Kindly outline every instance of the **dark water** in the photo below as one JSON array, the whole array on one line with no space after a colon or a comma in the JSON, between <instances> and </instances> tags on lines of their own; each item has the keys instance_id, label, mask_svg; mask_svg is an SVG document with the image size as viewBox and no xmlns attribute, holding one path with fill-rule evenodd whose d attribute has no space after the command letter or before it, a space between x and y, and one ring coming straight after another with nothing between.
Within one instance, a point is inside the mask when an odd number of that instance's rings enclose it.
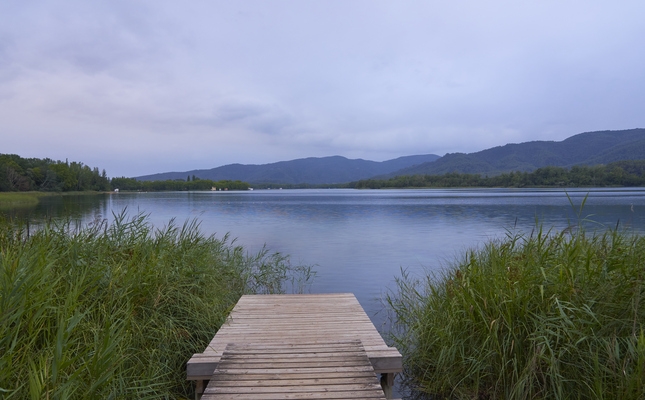
<instances>
[{"instance_id":1,"label":"dark water","mask_svg":"<svg viewBox=\"0 0 645 400\"><path fill-rule=\"evenodd\" d=\"M180 223L195 218L200 220L203 233L221 236L228 233L253 253L266 245L269 249L290 255L292 264L314 265L318 275L310 291L320 293L353 292L376 323L382 323L380 299L387 290L393 288L394 279L403 267L413 274L444 268L466 249L478 246L489 239L503 236L509 231L530 232L538 219L547 228L564 229L585 217L596 222L587 224L587 229L604 229L617 226L645 233L645 189L546 190L513 189L335 190L325 190L260 190L244 192L195 192L125 193L91 196L68 196L47 198L37 209L17 211L20 217L33 219L58 217L70 215L86 223L98 218L109 218L126 208L131 215L141 212L149 214L152 223L160 227L173 218ZM580 214L578 209L584 200L586 204Z\"/></svg>"},{"instance_id":2,"label":"dark water","mask_svg":"<svg viewBox=\"0 0 645 400\"><path fill-rule=\"evenodd\" d=\"M45 220L70 217L77 220L85 221L94 217L101 217L107 210L110 195L101 194L99 195L57 195L41 197L38 205L34 207L20 207L12 209L0 209L0 214L13 219L27 220L32 222L36 222Z\"/></svg>"}]
</instances>

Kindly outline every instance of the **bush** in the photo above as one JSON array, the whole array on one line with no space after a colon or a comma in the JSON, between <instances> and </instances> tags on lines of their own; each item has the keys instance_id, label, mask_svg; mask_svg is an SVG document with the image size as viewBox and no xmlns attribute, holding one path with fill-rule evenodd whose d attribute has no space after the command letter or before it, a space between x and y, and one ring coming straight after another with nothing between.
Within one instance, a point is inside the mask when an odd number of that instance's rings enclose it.
<instances>
[{"instance_id":1,"label":"bush","mask_svg":"<svg viewBox=\"0 0 645 400\"><path fill-rule=\"evenodd\" d=\"M469 251L462 259L442 274L415 280L406 272L398 281L398 290L388 298L398 320L399 328L392 336L404 356L404 386L422 398L491 399L645 399L645 336L643 322L645 318L645 238L617 231L588 235L584 231L552 233L537 229L530 235L508 234L506 238L488 243L480 250Z\"/></svg>"}]
</instances>

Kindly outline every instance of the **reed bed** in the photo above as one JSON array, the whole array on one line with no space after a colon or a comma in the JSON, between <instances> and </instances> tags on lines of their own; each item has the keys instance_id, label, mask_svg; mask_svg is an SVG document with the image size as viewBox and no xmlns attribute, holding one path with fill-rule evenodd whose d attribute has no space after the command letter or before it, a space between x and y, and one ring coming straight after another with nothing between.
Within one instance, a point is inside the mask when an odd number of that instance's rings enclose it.
<instances>
[{"instance_id":1,"label":"reed bed","mask_svg":"<svg viewBox=\"0 0 645 400\"><path fill-rule=\"evenodd\" d=\"M0 210L6 210L24 207L33 207L37 205L40 197L45 196L50 194L39 192L35 192L0 192Z\"/></svg>"},{"instance_id":2,"label":"reed bed","mask_svg":"<svg viewBox=\"0 0 645 400\"><path fill-rule=\"evenodd\" d=\"M191 398L195 389L185 378L185 364L192 354L203 350L241 295L245 293L279 293L287 290L288 284L301 289L313 275L307 267L290 267L287 257L265 251L251 256L227 237L221 239L201 235L198 222L192 221L179 225L172 221L160 229L154 229L143 214L129 218L124 211L110 223L99 221L81 228L69 221L61 223L49 222L30 235L23 225L0 220L0 397L5 399L166 398Z\"/></svg>"},{"instance_id":3,"label":"reed bed","mask_svg":"<svg viewBox=\"0 0 645 400\"><path fill-rule=\"evenodd\" d=\"M410 398L439 399L645 399L645 237L614 230L591 234L581 231L553 232L538 228L529 235L509 233L502 240L493 240L480 249L468 252L443 273L415 278L404 272L398 281L398 289L387 298L397 318L398 328L393 334L393 340L404 356L404 373L403 386L411 392Z\"/></svg>"}]
</instances>

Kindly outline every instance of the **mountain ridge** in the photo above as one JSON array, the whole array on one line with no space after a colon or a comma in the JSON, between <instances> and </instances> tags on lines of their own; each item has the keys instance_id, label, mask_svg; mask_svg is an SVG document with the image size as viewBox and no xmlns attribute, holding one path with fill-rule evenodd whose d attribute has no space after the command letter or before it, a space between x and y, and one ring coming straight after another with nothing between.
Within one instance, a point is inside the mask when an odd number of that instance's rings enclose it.
<instances>
[{"instance_id":1,"label":"mountain ridge","mask_svg":"<svg viewBox=\"0 0 645 400\"><path fill-rule=\"evenodd\" d=\"M387 174L398 170L438 159L440 156L432 154L405 156L380 162L360 159L348 159L341 156L311 157L265 164L230 164L210 169L193 170L182 172L169 172L136 177L137 180L165 180L184 179L188 176L194 176L201 179L222 180L239 180L255 184L269 183L286 184L339 184L367 178L377 175Z\"/></svg>"},{"instance_id":2,"label":"mountain ridge","mask_svg":"<svg viewBox=\"0 0 645 400\"><path fill-rule=\"evenodd\" d=\"M195 176L201 179L222 180L240 180L254 184L341 184L366 179L385 179L403 175L439 175L453 172L486 175L495 175L512 171L529 172L545 166L570 167L577 165L605 164L616 161L645 159L645 128L636 128L625 130L584 132L569 137L561 141L531 141L519 143L511 143L486 149L472 153L448 153L442 157L432 154L406 156L380 162L360 159L349 159L341 156L311 157L265 164L230 164L210 169L204 169L181 172L169 172L136 177L137 180L151 180L184 179L188 176Z\"/></svg>"},{"instance_id":3,"label":"mountain ridge","mask_svg":"<svg viewBox=\"0 0 645 400\"><path fill-rule=\"evenodd\" d=\"M374 178L388 178L404 175L438 175L452 172L491 175L514 171L525 172L530 172L542 167L550 166L565 167L569 168L575 165L586 165L605 164L616 161L645 159L645 129L638 128L629 130L611 131L601 131L587 132L574 135L561 141L533 141L518 143L510 143L502 146L498 146L472 153L449 153L431 163L425 163L410 167Z\"/></svg>"}]
</instances>

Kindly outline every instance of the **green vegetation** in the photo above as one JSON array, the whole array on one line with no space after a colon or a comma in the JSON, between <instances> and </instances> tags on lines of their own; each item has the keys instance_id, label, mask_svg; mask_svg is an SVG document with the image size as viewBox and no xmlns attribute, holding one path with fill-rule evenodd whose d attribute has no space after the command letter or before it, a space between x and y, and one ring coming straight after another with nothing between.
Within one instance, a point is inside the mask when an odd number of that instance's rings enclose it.
<instances>
[{"instance_id":1,"label":"green vegetation","mask_svg":"<svg viewBox=\"0 0 645 400\"><path fill-rule=\"evenodd\" d=\"M12 154L0 154L0 192L17 191L49 191L53 192L68 191L85 191L89 190L100 191L110 190L110 185L105 170L99 172L98 168L92 169L82 163L55 161L48 159L25 158Z\"/></svg>"},{"instance_id":2,"label":"green vegetation","mask_svg":"<svg viewBox=\"0 0 645 400\"><path fill-rule=\"evenodd\" d=\"M58 224L50 223L30 233L25 226L0 220L0 397L5 399L84 398L190 398L194 389L185 379L185 364L192 354L203 350L240 296L245 293L276 293L305 285L311 275L307 267L291 267L284 256L263 251L253 257L229 240L203 236L196 221L179 226L172 221L163 229L153 230L144 214L128 219L124 211L110 224L99 220L82 229L69 222Z\"/></svg>"},{"instance_id":3,"label":"green vegetation","mask_svg":"<svg viewBox=\"0 0 645 400\"><path fill-rule=\"evenodd\" d=\"M398 171L395 175L439 175L452 172L467 173L476 173L490 176L513 171L526 172L549 166L564 167L569 168L575 165L594 165L607 164L623 160L645 160L645 128L616 131L602 131L582 133L568 138L560 142L548 141L533 141L516 144L508 144L487 149L474 153L453 153L447 154L433 162L427 162Z\"/></svg>"},{"instance_id":4,"label":"green vegetation","mask_svg":"<svg viewBox=\"0 0 645 400\"><path fill-rule=\"evenodd\" d=\"M24 207L32 207L37 205L40 197L44 195L44 193L38 192L0 192L0 210Z\"/></svg>"},{"instance_id":5,"label":"green vegetation","mask_svg":"<svg viewBox=\"0 0 645 400\"><path fill-rule=\"evenodd\" d=\"M556 233L538 229L529 235L509 233L505 239L488 243L480 250L469 251L461 260L439 276L429 276L421 280L404 273L398 282L398 290L388 297L401 329L392 336L404 357L405 386L433 399L645 399L645 237L612 231L590 235L581 230Z\"/></svg>"},{"instance_id":6,"label":"green vegetation","mask_svg":"<svg viewBox=\"0 0 645 400\"><path fill-rule=\"evenodd\" d=\"M248 183L237 180L235 181L228 180L216 181L205 179L200 179L194 176L191 181L190 177L185 181L181 179L177 180L151 181L140 181L133 178L113 178L111 181L112 187L115 189L130 191L199 191L210 190L215 187L218 190L248 190L250 186Z\"/></svg>"},{"instance_id":7,"label":"green vegetation","mask_svg":"<svg viewBox=\"0 0 645 400\"><path fill-rule=\"evenodd\" d=\"M605 165L587 166L575 166L569 169L558 167L548 167L540 168L532 172L512 172L490 177L483 177L479 174L449 173L441 175L423 175L401 176L385 180L368 179L352 183L349 187L361 189L425 187L564 187L568 187L645 186L645 159L636 161L620 161Z\"/></svg>"},{"instance_id":8,"label":"green vegetation","mask_svg":"<svg viewBox=\"0 0 645 400\"><path fill-rule=\"evenodd\" d=\"M82 163L54 161L50 159L24 158L11 154L0 154L0 192L22 192L33 191L50 192L93 191L109 191L114 189L136 191L180 191L193 190L198 191L209 190L213 188L224 190L248 190L250 186L247 182L226 180L218 181L202 180L194 176L188 176L187 180L143 181L125 177L109 179L105 170L99 172L98 168L92 169ZM18 197L0 197L0 207L5 203L10 203L14 205L37 204L37 197L30 195L17 202Z\"/></svg>"}]
</instances>

